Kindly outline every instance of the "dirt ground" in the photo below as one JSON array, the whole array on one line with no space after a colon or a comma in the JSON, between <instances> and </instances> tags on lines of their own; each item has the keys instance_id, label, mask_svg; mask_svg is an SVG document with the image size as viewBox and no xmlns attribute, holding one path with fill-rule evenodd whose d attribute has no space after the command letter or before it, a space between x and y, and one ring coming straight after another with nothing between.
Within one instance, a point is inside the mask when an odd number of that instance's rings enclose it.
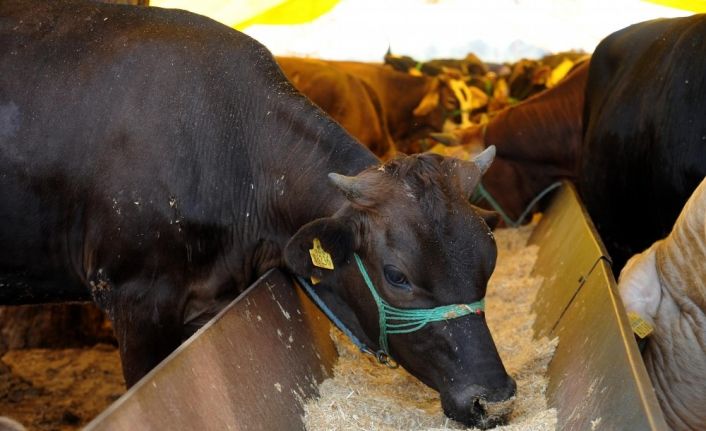
<instances>
[{"instance_id":1,"label":"dirt ground","mask_svg":"<svg viewBox=\"0 0 706 431\"><path fill-rule=\"evenodd\" d=\"M11 350L4 355L0 363L0 415L10 417L20 422L29 430L59 430L64 431L80 429L126 391L117 348L107 344L99 344L90 348L50 349L29 349Z\"/></svg>"}]
</instances>

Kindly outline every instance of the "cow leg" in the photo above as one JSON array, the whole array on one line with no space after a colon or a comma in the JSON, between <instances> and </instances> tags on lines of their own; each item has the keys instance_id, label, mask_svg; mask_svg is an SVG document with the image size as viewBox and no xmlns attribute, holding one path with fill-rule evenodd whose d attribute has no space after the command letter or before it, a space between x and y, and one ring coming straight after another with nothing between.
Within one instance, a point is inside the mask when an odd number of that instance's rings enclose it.
<instances>
[{"instance_id":1,"label":"cow leg","mask_svg":"<svg viewBox=\"0 0 706 431\"><path fill-rule=\"evenodd\" d=\"M179 346L183 338L182 309L180 297L174 290L171 284L162 284L152 281L130 283L120 286L117 290L115 299L109 307L109 313L113 320L114 330L119 346L124 377L128 389Z\"/></svg>"}]
</instances>

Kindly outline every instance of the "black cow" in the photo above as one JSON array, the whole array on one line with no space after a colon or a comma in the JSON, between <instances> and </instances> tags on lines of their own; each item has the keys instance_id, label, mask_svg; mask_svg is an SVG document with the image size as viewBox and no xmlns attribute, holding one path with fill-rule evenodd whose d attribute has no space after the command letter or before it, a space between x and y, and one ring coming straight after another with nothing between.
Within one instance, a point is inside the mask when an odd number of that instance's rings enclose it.
<instances>
[{"instance_id":1,"label":"black cow","mask_svg":"<svg viewBox=\"0 0 706 431\"><path fill-rule=\"evenodd\" d=\"M492 149L471 163L425 155L396 159L384 164L290 85L266 48L249 37L206 18L182 11L64 1L4 0L0 6L0 303L23 303L93 298L111 317L119 343L127 385L131 385L174 349L188 334L270 268L287 265L295 274L322 279L318 288L327 303L355 334L375 349L378 344L378 311L353 259L360 256L382 298L400 308L426 308L481 300L495 263L496 249L489 228L467 199L493 157ZM417 332L389 336L390 353L418 378L439 391L447 415L469 424L488 425L482 406L509 399L516 387L504 370L483 317L475 314L428 325ZM314 268L307 252L316 237L331 255L335 270Z\"/></svg>"},{"instance_id":2,"label":"black cow","mask_svg":"<svg viewBox=\"0 0 706 431\"><path fill-rule=\"evenodd\" d=\"M669 233L683 205L706 174L706 49L706 14L682 18L654 20L633 25L610 35L599 44L592 57L587 84L584 115L584 141L578 175L581 194L613 260L615 272L619 271L630 256L645 249L653 242Z\"/></svg>"}]
</instances>

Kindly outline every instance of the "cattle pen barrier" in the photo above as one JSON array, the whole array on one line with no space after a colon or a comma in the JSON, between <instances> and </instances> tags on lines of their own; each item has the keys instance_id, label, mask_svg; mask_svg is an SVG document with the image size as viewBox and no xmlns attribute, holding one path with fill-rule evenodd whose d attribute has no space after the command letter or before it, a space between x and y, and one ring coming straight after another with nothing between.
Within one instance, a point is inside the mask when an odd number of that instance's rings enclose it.
<instances>
[{"instance_id":1,"label":"cattle pen barrier","mask_svg":"<svg viewBox=\"0 0 706 431\"><path fill-rule=\"evenodd\" d=\"M330 323L301 290L279 270L272 270L260 279L88 425L86 430L177 430L181 429L266 430L303 429L303 404L318 393L318 384L330 374L336 359L336 350L329 336ZM547 403L557 409L558 419L557 429L618 429L667 430L666 425L634 339L613 278L607 254L572 185L566 183L551 197L552 201L529 240L540 247L534 272L544 278L533 307L537 316L534 328L536 336L559 336L559 343L548 369Z\"/></svg>"}]
</instances>

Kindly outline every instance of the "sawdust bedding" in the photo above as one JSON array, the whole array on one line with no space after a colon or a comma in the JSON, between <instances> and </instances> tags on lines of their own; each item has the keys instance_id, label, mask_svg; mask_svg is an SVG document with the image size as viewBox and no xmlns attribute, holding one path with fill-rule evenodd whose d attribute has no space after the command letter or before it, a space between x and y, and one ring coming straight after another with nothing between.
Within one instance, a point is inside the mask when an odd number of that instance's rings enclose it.
<instances>
[{"instance_id":1,"label":"sawdust bedding","mask_svg":"<svg viewBox=\"0 0 706 431\"><path fill-rule=\"evenodd\" d=\"M507 425L495 429L507 431L534 430L554 430L556 426L556 410L547 407L545 394L547 382L545 374L557 344L557 339L533 339L532 325L535 317L531 312L531 305L541 282L541 278L530 275L537 257L537 246L526 244L533 227L532 225L514 229L498 229L495 233L498 246L498 262L487 291L486 304L487 320L500 355L509 374L517 381L517 394L515 404ZM332 335L339 351L340 357L334 370L334 377L323 382L319 387L320 397L306 404L304 420L308 431L355 430L383 431L404 430L446 430L467 429L462 425L443 415L438 394L401 369L391 370L378 364L360 352L336 330Z\"/></svg>"},{"instance_id":2,"label":"sawdust bedding","mask_svg":"<svg viewBox=\"0 0 706 431\"><path fill-rule=\"evenodd\" d=\"M0 416L8 416L22 424L30 431L72 431L80 429L101 412L126 391L122 373L118 349L113 345L99 344L92 347L56 349L27 349L11 350L0 358ZM0 430L6 429L0 423Z\"/></svg>"}]
</instances>

